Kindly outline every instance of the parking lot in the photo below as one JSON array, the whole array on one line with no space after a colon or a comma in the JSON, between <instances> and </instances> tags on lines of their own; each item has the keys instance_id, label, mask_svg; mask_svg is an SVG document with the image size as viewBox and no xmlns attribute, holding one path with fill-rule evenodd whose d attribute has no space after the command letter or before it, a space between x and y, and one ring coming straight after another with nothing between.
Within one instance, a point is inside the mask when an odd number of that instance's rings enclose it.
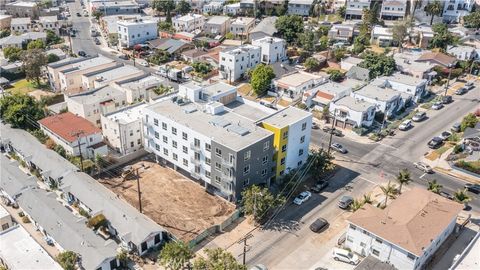
<instances>
[{"instance_id":1,"label":"parking lot","mask_svg":"<svg viewBox=\"0 0 480 270\"><path fill-rule=\"evenodd\" d=\"M202 232L213 225L221 223L231 215L235 209L234 205L218 197L206 193L203 187L170 168L162 166L150 161L140 161L130 165L135 169L139 167L140 185L143 213L159 224L163 226L176 237L184 241L189 241ZM121 177L115 177L103 177L100 181L107 187L124 198L128 202L138 209L138 203L137 182L134 176L125 180Z\"/></svg>"}]
</instances>

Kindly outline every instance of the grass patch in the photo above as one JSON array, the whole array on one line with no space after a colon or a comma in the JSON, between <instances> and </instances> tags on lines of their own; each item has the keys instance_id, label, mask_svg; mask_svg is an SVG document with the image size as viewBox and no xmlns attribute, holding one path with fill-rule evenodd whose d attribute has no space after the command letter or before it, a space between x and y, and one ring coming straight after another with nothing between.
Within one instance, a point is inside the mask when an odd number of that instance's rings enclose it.
<instances>
[{"instance_id":1,"label":"grass patch","mask_svg":"<svg viewBox=\"0 0 480 270\"><path fill-rule=\"evenodd\" d=\"M12 84L13 87L9 89L10 93L15 94L26 94L35 90L49 89L49 85L47 84L42 84L39 86L32 82L27 81L26 79L22 79Z\"/></svg>"},{"instance_id":2,"label":"grass patch","mask_svg":"<svg viewBox=\"0 0 480 270\"><path fill-rule=\"evenodd\" d=\"M435 151L433 151L426 156L424 157L427 159L433 161L439 158L441 156Z\"/></svg>"},{"instance_id":3,"label":"grass patch","mask_svg":"<svg viewBox=\"0 0 480 270\"><path fill-rule=\"evenodd\" d=\"M247 83L244 84L243 84L239 87L238 87L237 91L241 94L245 96L248 96L251 92L253 93L251 85Z\"/></svg>"},{"instance_id":4,"label":"grass patch","mask_svg":"<svg viewBox=\"0 0 480 270\"><path fill-rule=\"evenodd\" d=\"M480 174L480 160L476 161L469 161L471 162L463 161L459 161L455 163L455 167L456 166L465 170L478 174Z\"/></svg>"},{"instance_id":5,"label":"grass patch","mask_svg":"<svg viewBox=\"0 0 480 270\"><path fill-rule=\"evenodd\" d=\"M443 146L439 148L434 151L435 152L437 153L439 157L444 153L450 148L450 145L447 145Z\"/></svg>"}]
</instances>

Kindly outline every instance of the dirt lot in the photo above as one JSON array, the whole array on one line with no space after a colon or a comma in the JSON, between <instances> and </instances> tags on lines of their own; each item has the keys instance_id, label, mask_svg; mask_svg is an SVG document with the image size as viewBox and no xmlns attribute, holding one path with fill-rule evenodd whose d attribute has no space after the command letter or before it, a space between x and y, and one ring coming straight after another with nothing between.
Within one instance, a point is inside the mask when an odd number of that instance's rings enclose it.
<instances>
[{"instance_id":1,"label":"dirt lot","mask_svg":"<svg viewBox=\"0 0 480 270\"><path fill-rule=\"evenodd\" d=\"M220 198L206 193L203 187L170 168L161 166L153 162L147 161L140 161L132 165L133 168L139 168L140 182L140 187L142 194L142 203L143 213L159 224L163 226L171 233L178 238L184 241L189 241L211 226L222 222L226 219L233 213L235 206ZM103 178L100 182L117 194L121 196L127 201L138 209L138 205L137 184L135 178L124 180L120 177L115 178Z\"/></svg>"}]
</instances>

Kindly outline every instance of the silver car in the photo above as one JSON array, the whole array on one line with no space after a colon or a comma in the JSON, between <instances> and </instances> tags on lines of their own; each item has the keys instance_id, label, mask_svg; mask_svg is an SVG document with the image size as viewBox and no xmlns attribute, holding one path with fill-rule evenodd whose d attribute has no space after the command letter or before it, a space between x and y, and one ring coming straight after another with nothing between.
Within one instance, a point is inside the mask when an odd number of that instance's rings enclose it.
<instances>
[{"instance_id":1,"label":"silver car","mask_svg":"<svg viewBox=\"0 0 480 270\"><path fill-rule=\"evenodd\" d=\"M424 172L427 173L432 173L433 171L431 167L429 165L422 162L415 162L414 164L415 168L419 169Z\"/></svg>"}]
</instances>

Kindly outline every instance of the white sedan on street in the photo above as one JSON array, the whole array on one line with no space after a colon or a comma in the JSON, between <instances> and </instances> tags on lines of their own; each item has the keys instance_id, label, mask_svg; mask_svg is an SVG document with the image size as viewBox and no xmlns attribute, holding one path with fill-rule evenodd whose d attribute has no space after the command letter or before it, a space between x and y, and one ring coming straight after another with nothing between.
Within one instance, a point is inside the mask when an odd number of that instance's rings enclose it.
<instances>
[{"instance_id":1,"label":"white sedan on street","mask_svg":"<svg viewBox=\"0 0 480 270\"><path fill-rule=\"evenodd\" d=\"M311 196L311 193L309 191L305 191L301 193L294 199L293 203L297 205L300 205L307 201Z\"/></svg>"}]
</instances>

